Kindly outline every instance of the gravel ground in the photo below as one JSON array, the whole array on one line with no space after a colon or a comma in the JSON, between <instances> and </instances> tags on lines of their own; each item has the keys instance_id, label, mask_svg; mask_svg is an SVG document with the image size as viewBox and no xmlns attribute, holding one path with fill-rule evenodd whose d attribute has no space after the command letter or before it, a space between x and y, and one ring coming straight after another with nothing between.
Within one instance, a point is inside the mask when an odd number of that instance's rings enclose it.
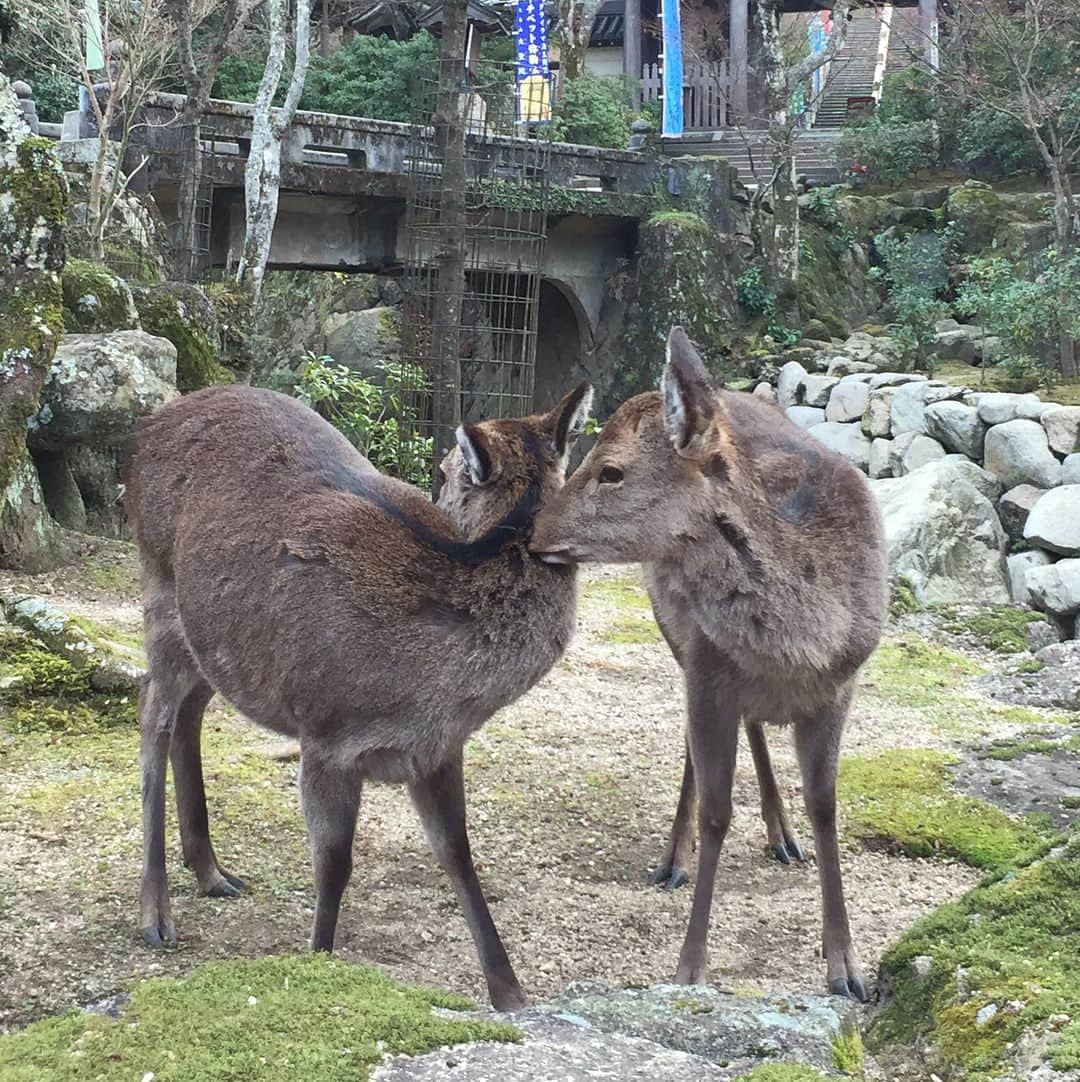
<instances>
[{"instance_id":1,"label":"gravel ground","mask_svg":"<svg viewBox=\"0 0 1080 1082\"><path fill-rule=\"evenodd\" d=\"M467 763L473 850L496 920L523 985L532 998L550 997L574 978L637 985L672 978L690 906L691 889L669 893L646 885L647 870L661 852L676 802L681 769L683 703L679 673L665 646L656 639L646 613L614 596L631 572L600 569L587 575L577 634L564 660L530 694L495 718L471 743ZM181 867L175 822L169 822L170 875L180 947L153 954L135 936L140 837L135 733L130 734L130 761L109 777L123 799L89 793L47 817L41 788L93 771L93 762L65 759L62 745L52 766L28 761L0 741L0 1028L110 995L139 977L182 972L206 958L303 949L314 902L295 787L296 763L271 761L265 753L280 743L218 704L207 719L218 757L206 756L212 832L223 864L249 881L250 894L233 902L196 898L192 876ZM337 933L341 957L380 964L396 977L442 985L484 999L484 990L471 942L448 884L429 856L404 791L383 787L365 792L355 850L355 869ZM736 813L721 864L711 934L712 980L725 986L818 993L823 985L818 886L813 864L784 867L767 858L752 764L744 747L736 778ZM976 872L952 863L904 859L850 845L842 852L854 937L866 970L872 974L884 947L914 920L975 884ZM126 629L138 626L133 558L124 545L97 546L91 583L76 570L34 579L0 578L0 591L51 592L57 604ZM912 715L871 697L859 701L845 749L867 751L900 745L948 746L948 740ZM772 741L778 773L805 843L809 840L787 733L775 730ZM625 635L628 620L641 635Z\"/></svg>"}]
</instances>

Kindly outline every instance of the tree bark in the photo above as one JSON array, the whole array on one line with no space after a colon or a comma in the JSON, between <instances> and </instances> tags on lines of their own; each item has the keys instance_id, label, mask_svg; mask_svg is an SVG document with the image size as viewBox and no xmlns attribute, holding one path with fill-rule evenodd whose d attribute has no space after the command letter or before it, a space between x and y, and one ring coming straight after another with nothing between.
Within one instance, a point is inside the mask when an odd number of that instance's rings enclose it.
<instances>
[{"instance_id":1,"label":"tree bark","mask_svg":"<svg viewBox=\"0 0 1080 1082\"><path fill-rule=\"evenodd\" d=\"M591 35L591 31L601 4L601 0L558 0L558 29L560 56L560 70L562 81L568 81L580 77L585 71L585 56Z\"/></svg>"}]
</instances>

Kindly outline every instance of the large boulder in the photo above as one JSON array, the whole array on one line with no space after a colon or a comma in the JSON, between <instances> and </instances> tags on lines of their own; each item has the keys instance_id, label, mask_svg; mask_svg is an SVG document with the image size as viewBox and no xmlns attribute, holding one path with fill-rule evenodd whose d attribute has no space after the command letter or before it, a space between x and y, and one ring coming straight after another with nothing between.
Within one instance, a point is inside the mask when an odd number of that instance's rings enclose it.
<instances>
[{"instance_id":1,"label":"large boulder","mask_svg":"<svg viewBox=\"0 0 1080 1082\"><path fill-rule=\"evenodd\" d=\"M1069 454L1063 461L1062 467L1061 484L1080 484L1080 453Z\"/></svg>"},{"instance_id":2,"label":"large boulder","mask_svg":"<svg viewBox=\"0 0 1080 1082\"><path fill-rule=\"evenodd\" d=\"M804 404L812 407L825 408L829 400L832 390L839 382L838 378L819 374L809 374L802 380L802 392Z\"/></svg>"},{"instance_id":3,"label":"large boulder","mask_svg":"<svg viewBox=\"0 0 1080 1082\"><path fill-rule=\"evenodd\" d=\"M786 408L785 412L789 419L802 428L807 429L825 422L825 410L815 407L797 405Z\"/></svg>"},{"instance_id":4,"label":"large boulder","mask_svg":"<svg viewBox=\"0 0 1080 1082\"><path fill-rule=\"evenodd\" d=\"M1080 406L1052 407L1042 414L1040 420L1047 433L1049 446L1057 455L1068 456L1080 449Z\"/></svg>"},{"instance_id":5,"label":"large boulder","mask_svg":"<svg viewBox=\"0 0 1080 1082\"><path fill-rule=\"evenodd\" d=\"M780 368L777 383L777 400L779 405L785 409L797 405L799 401L802 384L808 373L804 365L797 361L789 361Z\"/></svg>"},{"instance_id":6,"label":"large boulder","mask_svg":"<svg viewBox=\"0 0 1080 1082\"><path fill-rule=\"evenodd\" d=\"M64 308L65 331L82 333L105 332L124 329L139 329L140 325L131 290L126 282L101 265L83 259L68 259L61 276Z\"/></svg>"},{"instance_id":7,"label":"large boulder","mask_svg":"<svg viewBox=\"0 0 1080 1082\"><path fill-rule=\"evenodd\" d=\"M939 321L935 335L933 350L942 359L955 360L968 365L979 363L983 359L985 335L982 328L974 325L963 325L950 321Z\"/></svg>"},{"instance_id":8,"label":"large boulder","mask_svg":"<svg viewBox=\"0 0 1080 1082\"><path fill-rule=\"evenodd\" d=\"M857 425L834 422L827 422L810 427L807 431L832 451L841 454L860 470L866 471L869 463L870 442Z\"/></svg>"},{"instance_id":9,"label":"large boulder","mask_svg":"<svg viewBox=\"0 0 1080 1082\"><path fill-rule=\"evenodd\" d=\"M870 377L868 383L872 390L883 387L895 387L910 383L921 382L928 382L927 377L917 373L895 372L882 372Z\"/></svg>"},{"instance_id":10,"label":"large boulder","mask_svg":"<svg viewBox=\"0 0 1080 1082\"><path fill-rule=\"evenodd\" d=\"M984 496L992 502L996 503L1002 495L1002 486L999 480L977 464L964 456L956 453L952 453L945 456L942 461L950 463L955 471Z\"/></svg>"},{"instance_id":11,"label":"large boulder","mask_svg":"<svg viewBox=\"0 0 1080 1082\"><path fill-rule=\"evenodd\" d=\"M1023 537L1026 523L1031 511L1047 490L1027 484L1021 484L1010 489L1002 495L998 505L999 517L1011 541L1018 541Z\"/></svg>"},{"instance_id":12,"label":"large boulder","mask_svg":"<svg viewBox=\"0 0 1080 1082\"><path fill-rule=\"evenodd\" d=\"M1070 616L1080 611L1080 559L1063 559L1055 563L1031 568L1028 572L1026 581L1033 603L1041 609L1059 616Z\"/></svg>"},{"instance_id":13,"label":"large boulder","mask_svg":"<svg viewBox=\"0 0 1080 1082\"><path fill-rule=\"evenodd\" d=\"M328 315L323 325L325 353L357 373L369 378L377 375L381 364L400 362L402 354L400 311L390 307L376 307L363 310Z\"/></svg>"},{"instance_id":14,"label":"large boulder","mask_svg":"<svg viewBox=\"0 0 1080 1082\"><path fill-rule=\"evenodd\" d=\"M872 438L888 437L892 431L891 422L891 404L897 388L892 386L870 388L868 398L867 407L862 420L862 427L865 433Z\"/></svg>"},{"instance_id":15,"label":"large boulder","mask_svg":"<svg viewBox=\"0 0 1080 1082\"><path fill-rule=\"evenodd\" d=\"M973 392L964 397L966 402L976 407L980 418L986 425L997 425L1017 419L1037 419L1049 408L1034 393Z\"/></svg>"},{"instance_id":16,"label":"large boulder","mask_svg":"<svg viewBox=\"0 0 1080 1082\"><path fill-rule=\"evenodd\" d=\"M871 442L868 461L868 474L871 479L877 479L894 475L890 454L891 446L893 441L882 437L876 437Z\"/></svg>"},{"instance_id":17,"label":"large boulder","mask_svg":"<svg viewBox=\"0 0 1080 1082\"><path fill-rule=\"evenodd\" d=\"M1045 493L1034 505L1024 527L1024 538L1034 545L1065 556L1080 556L1080 484L1059 487Z\"/></svg>"},{"instance_id":18,"label":"large boulder","mask_svg":"<svg viewBox=\"0 0 1080 1082\"><path fill-rule=\"evenodd\" d=\"M979 417L976 409L957 401L943 401L927 405L924 415L927 434L937 440L950 451L963 454L972 459L981 459L983 455L983 444L986 427Z\"/></svg>"},{"instance_id":19,"label":"large boulder","mask_svg":"<svg viewBox=\"0 0 1080 1082\"><path fill-rule=\"evenodd\" d=\"M929 464L903 477L870 482L884 519L886 539L893 573L908 578L920 599L930 602L967 602L1000 603L1010 600L1005 561L1006 537L990 500L982 494L953 462L941 461Z\"/></svg>"},{"instance_id":20,"label":"large boulder","mask_svg":"<svg viewBox=\"0 0 1080 1082\"><path fill-rule=\"evenodd\" d=\"M149 414L176 397L176 350L171 342L136 329L102 334L77 334L65 336L56 351L48 380L42 392L39 411L29 420L28 433L32 448L51 449L76 443L110 447L124 443L138 418Z\"/></svg>"},{"instance_id":21,"label":"large boulder","mask_svg":"<svg viewBox=\"0 0 1080 1082\"><path fill-rule=\"evenodd\" d=\"M1034 420L1016 419L995 425L987 432L984 444L984 463L987 470L997 476L1007 488L1024 483L1044 488L1053 488L1061 482L1061 465L1049 449L1046 431Z\"/></svg>"},{"instance_id":22,"label":"large boulder","mask_svg":"<svg viewBox=\"0 0 1080 1082\"><path fill-rule=\"evenodd\" d=\"M860 419L867 407L870 393L868 385L861 382L847 382L843 381L832 389L826 409L826 420L844 423Z\"/></svg>"},{"instance_id":23,"label":"large boulder","mask_svg":"<svg viewBox=\"0 0 1080 1082\"><path fill-rule=\"evenodd\" d=\"M1029 571L1033 568L1046 566L1052 563L1052 556L1040 550L1034 549L1010 555L1007 559L1007 570L1010 594L1013 601L1018 604L1031 605L1032 599L1027 580Z\"/></svg>"},{"instance_id":24,"label":"large boulder","mask_svg":"<svg viewBox=\"0 0 1080 1082\"><path fill-rule=\"evenodd\" d=\"M925 409L932 403L960 398L964 392L963 388L952 386L936 381L903 384L893 396L891 404L891 421L893 434L898 435L907 432L926 433Z\"/></svg>"},{"instance_id":25,"label":"large boulder","mask_svg":"<svg viewBox=\"0 0 1080 1082\"><path fill-rule=\"evenodd\" d=\"M896 437L892 442L889 462L891 475L895 477L903 476L916 470L927 464L945 458L946 452L938 441L919 433L909 432Z\"/></svg>"},{"instance_id":26,"label":"large boulder","mask_svg":"<svg viewBox=\"0 0 1080 1082\"><path fill-rule=\"evenodd\" d=\"M218 383L231 381L231 375L218 364L218 344L219 332L216 310L207 296L194 284L178 282L169 282L156 286L135 288L133 295L143 329L151 334L169 340L176 348L176 384L183 393Z\"/></svg>"}]
</instances>

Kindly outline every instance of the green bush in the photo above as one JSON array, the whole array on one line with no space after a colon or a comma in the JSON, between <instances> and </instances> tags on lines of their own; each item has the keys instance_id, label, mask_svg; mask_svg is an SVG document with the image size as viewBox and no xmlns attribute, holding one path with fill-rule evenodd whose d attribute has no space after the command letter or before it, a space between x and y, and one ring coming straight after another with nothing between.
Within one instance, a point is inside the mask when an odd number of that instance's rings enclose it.
<instances>
[{"instance_id":1,"label":"green bush","mask_svg":"<svg viewBox=\"0 0 1080 1082\"><path fill-rule=\"evenodd\" d=\"M898 184L913 176L921 169L937 164L932 121L920 121L894 123L881 117L875 116L862 123L845 128L833 151L835 160L842 171L857 166L865 168L871 180L888 184Z\"/></svg>"},{"instance_id":2,"label":"green bush","mask_svg":"<svg viewBox=\"0 0 1080 1082\"><path fill-rule=\"evenodd\" d=\"M764 280L760 268L751 266L735 280L737 298L739 303L750 315L763 317L765 322L764 333L781 346L793 345L801 338L798 332L779 323L776 311L777 294Z\"/></svg>"},{"instance_id":3,"label":"green bush","mask_svg":"<svg viewBox=\"0 0 1080 1082\"><path fill-rule=\"evenodd\" d=\"M39 120L51 123L61 123L66 111L78 108L79 96L79 85L72 77L61 72L44 71L39 73L28 73L27 79L33 90L33 97Z\"/></svg>"},{"instance_id":4,"label":"green bush","mask_svg":"<svg viewBox=\"0 0 1080 1082\"><path fill-rule=\"evenodd\" d=\"M978 175L995 177L1021 171L1036 172L1043 168L1043 163L1030 133L1014 118L984 105L974 105L958 119L955 143L955 157L957 162Z\"/></svg>"},{"instance_id":5,"label":"green bush","mask_svg":"<svg viewBox=\"0 0 1080 1082\"><path fill-rule=\"evenodd\" d=\"M563 84L553 111L554 135L557 140L576 144L624 149L628 145L632 118L631 99L627 82L621 77L603 77L587 74Z\"/></svg>"},{"instance_id":6,"label":"green bush","mask_svg":"<svg viewBox=\"0 0 1080 1082\"><path fill-rule=\"evenodd\" d=\"M938 105L933 92L933 83L917 68L909 67L884 78L881 100L875 114L878 119L889 124L901 124L927 121L938 119Z\"/></svg>"},{"instance_id":7,"label":"green bush","mask_svg":"<svg viewBox=\"0 0 1080 1082\"><path fill-rule=\"evenodd\" d=\"M334 362L332 357L307 354L293 393L333 424L380 470L422 487L429 485L433 438L416 434L413 425L422 415L417 403L406 395L407 390L426 390L426 376L419 367L394 363L380 363L383 383L377 384Z\"/></svg>"}]
</instances>

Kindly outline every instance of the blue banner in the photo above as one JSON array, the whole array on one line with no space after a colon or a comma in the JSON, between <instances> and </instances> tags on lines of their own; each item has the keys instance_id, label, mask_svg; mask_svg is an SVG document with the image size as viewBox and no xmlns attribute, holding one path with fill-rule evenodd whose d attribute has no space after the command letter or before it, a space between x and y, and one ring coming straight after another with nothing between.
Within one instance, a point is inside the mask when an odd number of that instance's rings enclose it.
<instances>
[{"instance_id":1,"label":"blue banner","mask_svg":"<svg viewBox=\"0 0 1080 1082\"><path fill-rule=\"evenodd\" d=\"M547 27L543 0L517 0L515 25L518 97L518 119L528 123L540 123L551 120L551 113Z\"/></svg>"},{"instance_id":2,"label":"blue banner","mask_svg":"<svg viewBox=\"0 0 1080 1082\"><path fill-rule=\"evenodd\" d=\"M662 134L669 137L683 135L683 74L681 24L678 0L662 0L663 59L663 119Z\"/></svg>"}]
</instances>

